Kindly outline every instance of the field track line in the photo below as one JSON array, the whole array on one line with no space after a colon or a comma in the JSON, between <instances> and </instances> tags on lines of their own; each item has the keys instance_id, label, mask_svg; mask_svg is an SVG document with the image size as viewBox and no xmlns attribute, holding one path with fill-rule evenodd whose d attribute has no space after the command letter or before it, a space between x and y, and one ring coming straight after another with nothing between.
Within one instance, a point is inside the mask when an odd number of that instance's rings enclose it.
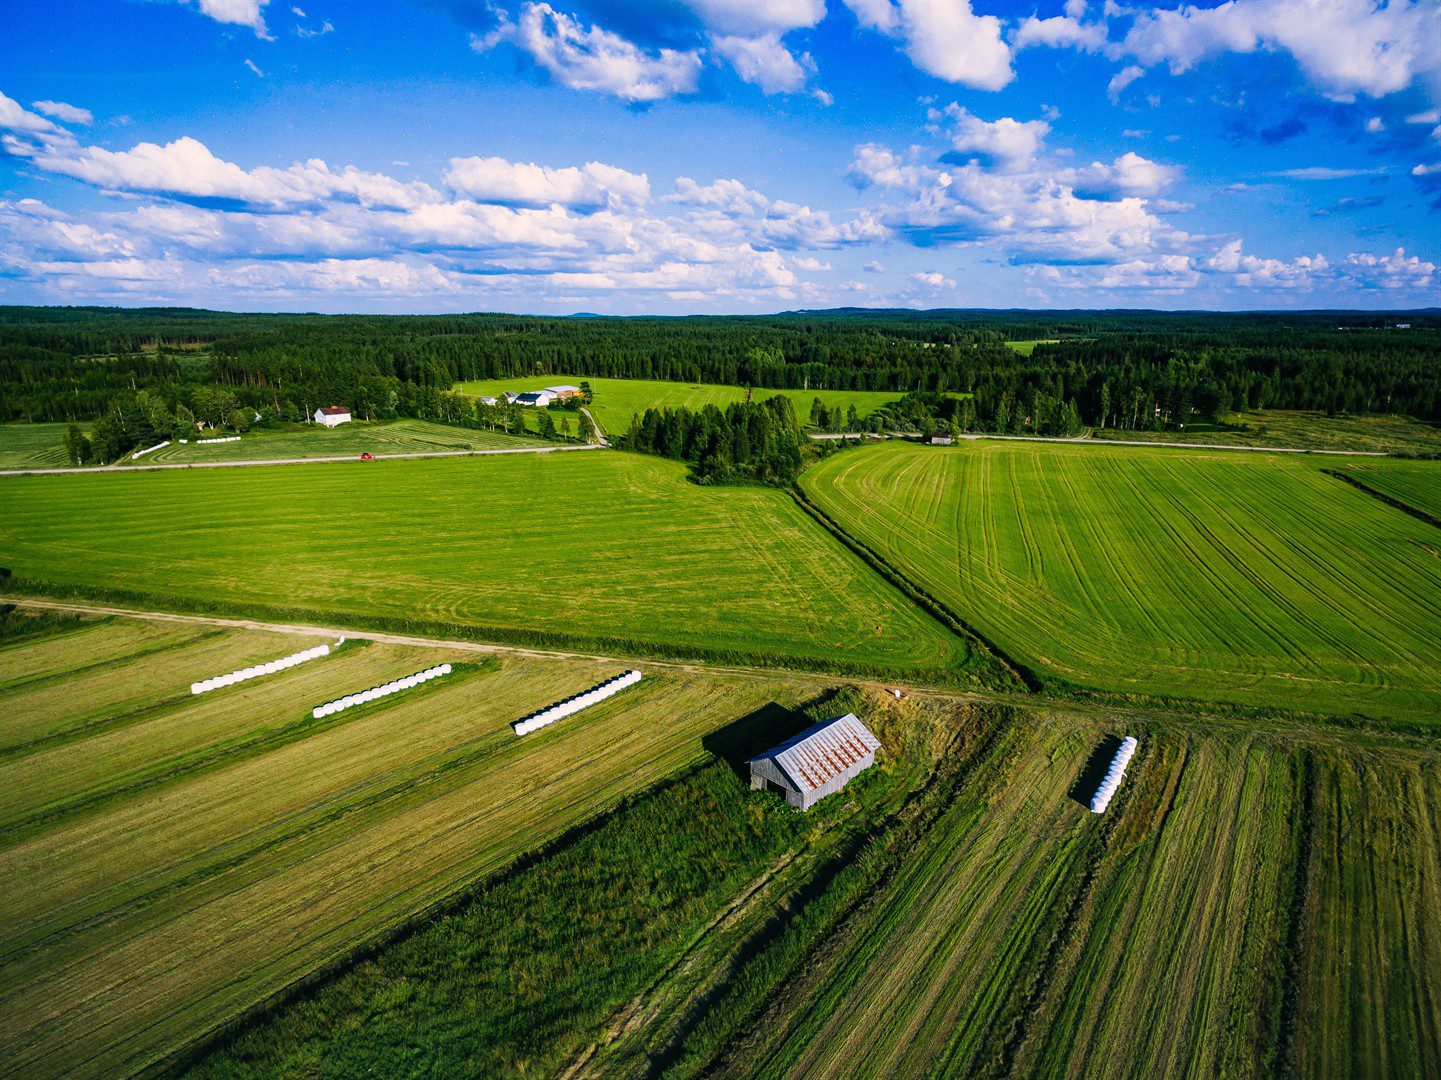
<instances>
[{"instance_id":1,"label":"field track line","mask_svg":"<svg viewBox=\"0 0 1441 1080\"><path fill-rule=\"evenodd\" d=\"M1101 438L1085 435L1070 437L1007 435L980 433L963 433L955 437L967 441L984 440L1034 442L1053 444L1105 446L1160 447L1197 450L1226 450L1308 455L1309 454L1354 457L1391 457L1389 453L1376 451L1321 449L1311 449L1258 445L1194 443L1166 441L1129 440ZM815 440L857 438L918 438L911 433L902 432L879 436L863 433L837 433L811 434L810 438Z\"/></svg>"},{"instance_id":2,"label":"field track line","mask_svg":"<svg viewBox=\"0 0 1441 1080\"><path fill-rule=\"evenodd\" d=\"M101 468L67 467L32 469L0 470L0 476L64 474L87 474L208 468L354 462L363 460L356 454L308 458L292 458L138 465L112 465ZM404 452L388 454L382 453L372 455L372 460L378 460L524 454L543 454L568 451L598 450L604 448L602 444L581 444L534 447L469 450Z\"/></svg>"}]
</instances>

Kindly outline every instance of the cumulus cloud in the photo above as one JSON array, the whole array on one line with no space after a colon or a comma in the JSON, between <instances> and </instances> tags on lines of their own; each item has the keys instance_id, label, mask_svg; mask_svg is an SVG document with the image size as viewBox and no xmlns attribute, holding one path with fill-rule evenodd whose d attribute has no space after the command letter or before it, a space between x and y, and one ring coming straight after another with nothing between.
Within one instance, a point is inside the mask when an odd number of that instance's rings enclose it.
<instances>
[{"instance_id":1,"label":"cumulus cloud","mask_svg":"<svg viewBox=\"0 0 1441 1080\"><path fill-rule=\"evenodd\" d=\"M958 283L954 280L937 271L925 271L912 274L912 280L921 286L929 290L955 289Z\"/></svg>"},{"instance_id":2,"label":"cumulus cloud","mask_svg":"<svg viewBox=\"0 0 1441 1080\"><path fill-rule=\"evenodd\" d=\"M1173 9L1152 9L1138 13L1121 46L1147 68L1165 63L1175 74L1187 71L1207 59L1225 53L1279 52L1290 55L1309 80L1337 101L1352 101L1359 93L1378 98L1407 88L1421 75L1434 79L1441 74L1441 7L1430 0L1348 0L1230 0L1212 8L1186 5Z\"/></svg>"},{"instance_id":3,"label":"cumulus cloud","mask_svg":"<svg viewBox=\"0 0 1441 1080\"><path fill-rule=\"evenodd\" d=\"M94 117L90 110L79 107L63 102L44 100L32 102L31 107L38 112L61 122L74 125L88 125L93 123Z\"/></svg>"},{"instance_id":4,"label":"cumulus cloud","mask_svg":"<svg viewBox=\"0 0 1441 1080\"><path fill-rule=\"evenodd\" d=\"M976 15L969 0L843 0L862 26L901 41L904 52L919 69L938 78L982 90L999 90L1013 79L1011 47L1001 38L1003 25L999 17Z\"/></svg>"},{"instance_id":5,"label":"cumulus cloud","mask_svg":"<svg viewBox=\"0 0 1441 1080\"><path fill-rule=\"evenodd\" d=\"M637 174L598 162L592 162L580 167L553 168L534 164L513 163L498 157L453 158L443 180L451 190L477 201L511 205L541 207L555 204L575 208L594 209L617 204L642 204L650 198L650 184L646 174Z\"/></svg>"},{"instance_id":6,"label":"cumulus cloud","mask_svg":"<svg viewBox=\"0 0 1441 1080\"><path fill-rule=\"evenodd\" d=\"M16 101L0 92L0 131L22 136L60 136L65 134L63 129L45 117L27 110Z\"/></svg>"},{"instance_id":7,"label":"cumulus cloud","mask_svg":"<svg viewBox=\"0 0 1441 1080\"><path fill-rule=\"evenodd\" d=\"M977 154L1005 168L1017 168L1033 160L1039 152L1051 125L1043 120L1021 121L1006 117L993 121L987 121L975 116L963 107L953 103L944 113L953 123L951 138L954 149L960 154Z\"/></svg>"},{"instance_id":8,"label":"cumulus cloud","mask_svg":"<svg viewBox=\"0 0 1441 1080\"><path fill-rule=\"evenodd\" d=\"M1159 163L1132 152L1128 152L1113 160L1111 164L1094 163L1076 172L1076 190L1080 193L1097 197L1129 196L1154 197L1172 186L1181 179L1182 171L1179 167Z\"/></svg>"},{"instance_id":9,"label":"cumulus cloud","mask_svg":"<svg viewBox=\"0 0 1441 1080\"><path fill-rule=\"evenodd\" d=\"M758 86L768 94L796 92L804 88L808 78L808 70L787 48L775 33L754 37L724 35L712 38L712 44L717 54L727 60L743 80Z\"/></svg>"},{"instance_id":10,"label":"cumulus cloud","mask_svg":"<svg viewBox=\"0 0 1441 1080\"><path fill-rule=\"evenodd\" d=\"M564 86L609 94L633 103L647 103L694 92L702 63L699 51L664 48L647 52L621 36L596 26L586 25L542 2L525 3L516 22L504 20L498 29L489 34L472 36L472 47L483 52L506 40L529 54L536 64Z\"/></svg>"},{"instance_id":11,"label":"cumulus cloud","mask_svg":"<svg viewBox=\"0 0 1441 1080\"><path fill-rule=\"evenodd\" d=\"M204 15L220 23L250 28L261 39L270 39L262 12L270 0L178 0L182 5L194 8Z\"/></svg>"},{"instance_id":12,"label":"cumulus cloud","mask_svg":"<svg viewBox=\"0 0 1441 1080\"><path fill-rule=\"evenodd\" d=\"M1108 40L1108 29L1104 22L1086 23L1078 16L1065 15L1042 19L1032 15L1022 21L1012 39L1012 45L1017 50L1032 47L1072 48L1089 53L1111 53L1115 50Z\"/></svg>"},{"instance_id":13,"label":"cumulus cloud","mask_svg":"<svg viewBox=\"0 0 1441 1080\"><path fill-rule=\"evenodd\" d=\"M1437 264L1414 255L1407 256L1403 248L1397 248L1393 253L1379 256L1367 253L1352 253L1346 257L1343 274L1354 285L1368 289L1426 289L1437 283Z\"/></svg>"}]
</instances>

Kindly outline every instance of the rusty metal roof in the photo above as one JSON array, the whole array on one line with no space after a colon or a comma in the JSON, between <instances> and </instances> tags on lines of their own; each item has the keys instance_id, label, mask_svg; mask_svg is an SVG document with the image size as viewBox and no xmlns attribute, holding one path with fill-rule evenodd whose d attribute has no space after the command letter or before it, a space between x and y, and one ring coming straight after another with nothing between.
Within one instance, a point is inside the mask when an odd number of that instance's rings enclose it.
<instances>
[{"instance_id":1,"label":"rusty metal roof","mask_svg":"<svg viewBox=\"0 0 1441 1080\"><path fill-rule=\"evenodd\" d=\"M849 714L819 723L758 757L773 759L800 791L815 790L881 747L879 741L854 714Z\"/></svg>"}]
</instances>

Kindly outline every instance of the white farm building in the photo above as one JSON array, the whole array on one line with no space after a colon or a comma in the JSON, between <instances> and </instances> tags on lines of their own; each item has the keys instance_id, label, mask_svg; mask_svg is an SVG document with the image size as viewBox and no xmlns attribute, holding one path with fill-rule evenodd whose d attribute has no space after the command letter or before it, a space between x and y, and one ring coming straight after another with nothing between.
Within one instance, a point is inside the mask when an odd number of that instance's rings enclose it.
<instances>
[{"instance_id":1,"label":"white farm building","mask_svg":"<svg viewBox=\"0 0 1441 1080\"><path fill-rule=\"evenodd\" d=\"M352 420L352 416L348 408L337 406L329 406L315 410L314 418L315 422L331 428Z\"/></svg>"},{"instance_id":2,"label":"white farm building","mask_svg":"<svg viewBox=\"0 0 1441 1080\"><path fill-rule=\"evenodd\" d=\"M549 393L561 401L565 401L573 397L583 396L580 387L568 384L564 384L557 386L547 387L545 392Z\"/></svg>"},{"instance_id":3,"label":"white farm building","mask_svg":"<svg viewBox=\"0 0 1441 1080\"><path fill-rule=\"evenodd\" d=\"M872 765L881 742L852 712L816 725L749 761L751 790L770 790L782 795L790 805L806 811L819 800L842 789L849 781Z\"/></svg>"},{"instance_id":4,"label":"white farm building","mask_svg":"<svg viewBox=\"0 0 1441 1080\"><path fill-rule=\"evenodd\" d=\"M517 395L514 400L514 404L520 406L531 406L541 408L547 408L556 397L548 391L532 391Z\"/></svg>"}]
</instances>

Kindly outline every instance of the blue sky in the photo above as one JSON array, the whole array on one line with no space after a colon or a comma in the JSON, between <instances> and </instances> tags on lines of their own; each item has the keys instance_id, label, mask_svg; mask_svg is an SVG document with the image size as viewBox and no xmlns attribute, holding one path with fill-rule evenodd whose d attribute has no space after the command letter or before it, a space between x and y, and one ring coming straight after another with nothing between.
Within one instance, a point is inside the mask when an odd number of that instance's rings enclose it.
<instances>
[{"instance_id":1,"label":"blue sky","mask_svg":"<svg viewBox=\"0 0 1441 1080\"><path fill-rule=\"evenodd\" d=\"M6 0L0 21L0 303L184 304L243 310L743 313L846 305L933 307L1385 308L1441 304L1441 5L1363 0L1246 0L1178 7L1052 0L1021 4L960 0L297 0Z\"/></svg>"}]
</instances>

